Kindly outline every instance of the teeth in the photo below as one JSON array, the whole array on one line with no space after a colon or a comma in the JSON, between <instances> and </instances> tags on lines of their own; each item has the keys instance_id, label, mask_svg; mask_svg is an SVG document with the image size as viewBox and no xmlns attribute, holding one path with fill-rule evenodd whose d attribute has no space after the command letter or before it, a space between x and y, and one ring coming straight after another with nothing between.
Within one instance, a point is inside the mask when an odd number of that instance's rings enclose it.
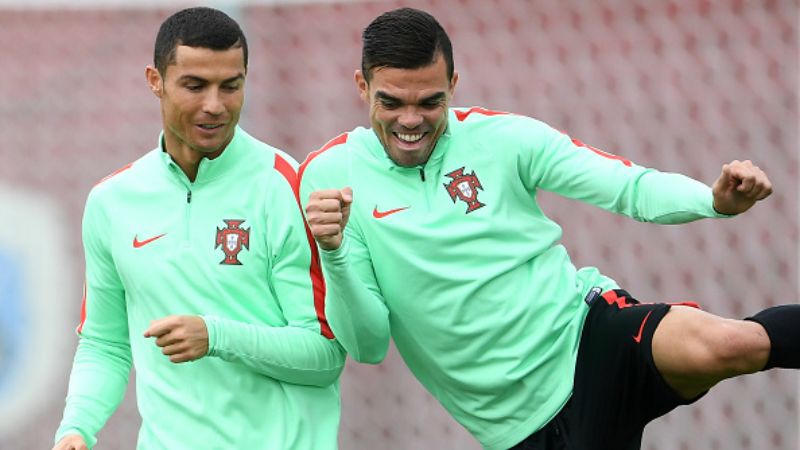
<instances>
[{"instance_id":1,"label":"teeth","mask_svg":"<svg viewBox=\"0 0 800 450\"><path fill-rule=\"evenodd\" d=\"M213 129L218 127L221 125L214 125L202 124L200 125L202 128L209 129Z\"/></svg>"},{"instance_id":2,"label":"teeth","mask_svg":"<svg viewBox=\"0 0 800 450\"><path fill-rule=\"evenodd\" d=\"M424 135L423 133L415 134L405 134L397 133L397 136L402 140L408 142L415 142L421 140Z\"/></svg>"}]
</instances>

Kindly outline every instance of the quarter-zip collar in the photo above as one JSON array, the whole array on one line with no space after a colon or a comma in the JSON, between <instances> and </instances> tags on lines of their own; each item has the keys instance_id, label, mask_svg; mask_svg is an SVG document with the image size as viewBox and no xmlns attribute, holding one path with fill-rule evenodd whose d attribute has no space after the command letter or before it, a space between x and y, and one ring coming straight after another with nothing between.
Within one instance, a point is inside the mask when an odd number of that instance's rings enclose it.
<instances>
[{"instance_id":1,"label":"quarter-zip collar","mask_svg":"<svg viewBox=\"0 0 800 450\"><path fill-rule=\"evenodd\" d=\"M248 140L249 136L246 132L237 126L234 132L234 136L219 156L213 159L203 158L200 161L195 181L189 184L199 185L208 183L225 174L231 172L232 167L236 165L242 153L243 142ZM159 136L159 143L158 148L161 148L161 157L163 162L170 172L176 173L188 182L188 178L183 171L167 152L164 145L164 134L162 130Z\"/></svg>"}]
</instances>

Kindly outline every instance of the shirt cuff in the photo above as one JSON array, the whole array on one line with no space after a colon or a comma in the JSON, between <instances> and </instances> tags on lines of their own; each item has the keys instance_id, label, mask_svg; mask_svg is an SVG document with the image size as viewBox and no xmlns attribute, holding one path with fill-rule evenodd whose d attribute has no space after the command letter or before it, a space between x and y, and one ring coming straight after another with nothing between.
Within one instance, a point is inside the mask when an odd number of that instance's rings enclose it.
<instances>
[{"instance_id":1,"label":"shirt cuff","mask_svg":"<svg viewBox=\"0 0 800 450\"><path fill-rule=\"evenodd\" d=\"M349 252L349 239L345 236L342 241L341 245L337 249L331 250L327 250L320 248L320 257L322 261L330 265L339 266L346 264L347 255Z\"/></svg>"},{"instance_id":2,"label":"shirt cuff","mask_svg":"<svg viewBox=\"0 0 800 450\"><path fill-rule=\"evenodd\" d=\"M208 316L202 315L200 316L205 323L207 329L208 339L208 353L204 356L215 356L215 352L216 348L218 333L218 322L214 316Z\"/></svg>"}]
</instances>

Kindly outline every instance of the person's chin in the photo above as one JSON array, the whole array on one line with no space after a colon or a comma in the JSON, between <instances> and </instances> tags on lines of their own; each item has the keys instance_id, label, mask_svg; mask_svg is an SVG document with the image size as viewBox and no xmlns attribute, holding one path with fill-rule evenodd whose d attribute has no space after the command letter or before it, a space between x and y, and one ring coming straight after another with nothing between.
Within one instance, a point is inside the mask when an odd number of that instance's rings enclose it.
<instances>
[{"instance_id":1,"label":"person's chin","mask_svg":"<svg viewBox=\"0 0 800 450\"><path fill-rule=\"evenodd\" d=\"M211 139L198 139L195 143L195 149L202 153L212 153L217 152L220 148L224 147L225 143L229 141L228 136L221 135Z\"/></svg>"},{"instance_id":2,"label":"person's chin","mask_svg":"<svg viewBox=\"0 0 800 450\"><path fill-rule=\"evenodd\" d=\"M408 151L410 150L401 150L395 149L394 154L392 158L397 165L405 167L413 167L417 166L421 164L421 156L422 150Z\"/></svg>"},{"instance_id":3,"label":"person's chin","mask_svg":"<svg viewBox=\"0 0 800 450\"><path fill-rule=\"evenodd\" d=\"M192 143L192 149L201 154L211 154L217 152L221 146L221 143L214 142L210 142L206 140L202 141L196 141Z\"/></svg>"}]
</instances>

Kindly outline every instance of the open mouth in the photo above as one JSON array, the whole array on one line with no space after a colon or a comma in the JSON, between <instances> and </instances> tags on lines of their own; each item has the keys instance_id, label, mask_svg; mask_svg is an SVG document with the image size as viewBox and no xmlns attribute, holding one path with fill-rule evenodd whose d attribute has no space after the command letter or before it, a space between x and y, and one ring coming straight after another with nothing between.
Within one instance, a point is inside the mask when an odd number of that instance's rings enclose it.
<instances>
[{"instance_id":1,"label":"open mouth","mask_svg":"<svg viewBox=\"0 0 800 450\"><path fill-rule=\"evenodd\" d=\"M395 132L394 134L401 143L410 144L412 145L418 143L425 137L426 133L399 133Z\"/></svg>"},{"instance_id":2,"label":"open mouth","mask_svg":"<svg viewBox=\"0 0 800 450\"><path fill-rule=\"evenodd\" d=\"M201 125L196 125L200 128L206 130L214 130L220 128L224 126L223 124L199 124Z\"/></svg>"}]
</instances>

